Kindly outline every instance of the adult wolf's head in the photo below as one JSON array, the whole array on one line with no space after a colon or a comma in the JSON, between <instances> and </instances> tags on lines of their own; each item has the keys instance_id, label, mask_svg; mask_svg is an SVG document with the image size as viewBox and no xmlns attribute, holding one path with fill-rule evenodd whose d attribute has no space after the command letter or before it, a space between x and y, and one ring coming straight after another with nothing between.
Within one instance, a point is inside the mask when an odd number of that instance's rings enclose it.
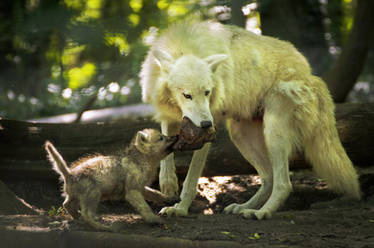
<instances>
[{"instance_id":1,"label":"adult wolf's head","mask_svg":"<svg viewBox=\"0 0 374 248\"><path fill-rule=\"evenodd\" d=\"M214 120L210 109L211 97L215 89L215 84L213 80L213 75L219 64L227 58L227 55L223 54L215 54L202 59L193 55L185 55L175 59L169 54L163 51L157 50L152 53L161 69L161 73L163 74L164 86L168 88L171 93L171 96L182 112L182 117L188 117L196 126L206 128L212 127Z\"/></svg>"}]
</instances>

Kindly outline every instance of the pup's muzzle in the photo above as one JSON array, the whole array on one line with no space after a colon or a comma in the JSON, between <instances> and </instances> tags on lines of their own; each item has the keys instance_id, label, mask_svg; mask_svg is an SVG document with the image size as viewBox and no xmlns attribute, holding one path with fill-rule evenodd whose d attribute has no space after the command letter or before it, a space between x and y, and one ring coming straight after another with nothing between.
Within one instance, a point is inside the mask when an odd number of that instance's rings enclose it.
<instances>
[{"instance_id":1,"label":"pup's muzzle","mask_svg":"<svg viewBox=\"0 0 374 248\"><path fill-rule=\"evenodd\" d=\"M167 149L168 153L169 153L173 152L174 148L173 149L174 145L178 142L178 138L179 136L177 135L173 135L175 136L168 136L167 135L166 140L168 144Z\"/></svg>"}]
</instances>

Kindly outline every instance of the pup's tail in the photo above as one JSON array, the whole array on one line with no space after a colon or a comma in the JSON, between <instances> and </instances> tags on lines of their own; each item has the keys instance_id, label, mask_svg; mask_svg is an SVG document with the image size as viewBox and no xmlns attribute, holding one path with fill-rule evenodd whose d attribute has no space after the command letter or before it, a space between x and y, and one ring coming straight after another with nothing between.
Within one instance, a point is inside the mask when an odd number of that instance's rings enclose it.
<instances>
[{"instance_id":1,"label":"pup's tail","mask_svg":"<svg viewBox=\"0 0 374 248\"><path fill-rule=\"evenodd\" d=\"M53 167L54 170L59 174L60 174L64 181L70 176L70 169L68 168L66 163L60 154L50 141L46 141L44 147L48 154L48 158L51 163L52 163Z\"/></svg>"}]
</instances>

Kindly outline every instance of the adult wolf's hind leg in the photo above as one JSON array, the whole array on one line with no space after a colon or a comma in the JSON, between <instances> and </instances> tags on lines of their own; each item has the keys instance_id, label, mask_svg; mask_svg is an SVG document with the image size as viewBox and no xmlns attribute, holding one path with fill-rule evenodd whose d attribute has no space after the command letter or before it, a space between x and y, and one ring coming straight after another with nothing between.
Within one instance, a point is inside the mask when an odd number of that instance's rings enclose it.
<instances>
[{"instance_id":1,"label":"adult wolf's hind leg","mask_svg":"<svg viewBox=\"0 0 374 248\"><path fill-rule=\"evenodd\" d=\"M243 204L237 204L235 203L228 206L223 210L226 213L240 214L244 209L258 209L267 201L272 191L272 186L273 182L271 165L269 160L267 154L263 132L263 126L262 122L256 121L241 121L229 120L226 127L229 129L230 136L233 142L241 153L255 168L259 174L262 184L260 188L253 197Z\"/></svg>"},{"instance_id":2,"label":"adult wolf's hind leg","mask_svg":"<svg viewBox=\"0 0 374 248\"><path fill-rule=\"evenodd\" d=\"M249 218L254 217L258 219L271 218L272 214L277 211L280 206L285 202L292 190L292 185L289 176L289 172L288 159L294 148L298 143L299 138L296 129L293 116L295 107L295 103L281 92L275 91L270 95L265 103L264 124L264 137L269 159L273 169L273 186L271 195L265 204L258 210L245 209L241 213L245 217Z\"/></svg>"},{"instance_id":3,"label":"adult wolf's hind leg","mask_svg":"<svg viewBox=\"0 0 374 248\"><path fill-rule=\"evenodd\" d=\"M174 154L175 153L170 153L165 159L161 161L160 168L159 179L161 192L170 198L177 196L179 192L178 179L175 171ZM178 124L171 124L165 121L164 120L161 124L162 133L167 136L176 135L178 132Z\"/></svg>"}]
</instances>

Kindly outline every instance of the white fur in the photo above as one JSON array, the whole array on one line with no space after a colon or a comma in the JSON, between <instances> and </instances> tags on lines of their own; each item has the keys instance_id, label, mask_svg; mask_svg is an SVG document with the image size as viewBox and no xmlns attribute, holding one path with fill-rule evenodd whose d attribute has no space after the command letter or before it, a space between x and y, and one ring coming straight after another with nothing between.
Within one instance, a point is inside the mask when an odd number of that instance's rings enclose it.
<instances>
[{"instance_id":1,"label":"white fur","mask_svg":"<svg viewBox=\"0 0 374 248\"><path fill-rule=\"evenodd\" d=\"M242 214L247 217L269 218L287 198L292 189L289 177L288 158L297 150L304 151L306 157L313 165L317 174L327 180L332 189L358 199L360 195L358 182L356 173L340 142L335 126L334 107L331 97L323 81L319 78L311 75L309 64L303 56L289 43L265 36L259 36L239 28L227 26L212 22L185 21L175 24L162 33L153 41L150 51L143 64L140 79L144 101L152 103L156 109L156 120L160 121L163 133L170 135L177 133L179 124L184 116L188 116L198 127L202 121L210 120L215 123L225 119L232 140L244 157L255 167L262 178L263 184L259 191L254 197L244 204L232 204L226 208L224 212ZM201 174L209 149L207 145L194 154L181 196L181 202L172 207L164 208L161 212L170 215L186 215L189 207L196 193L197 180ZM178 192L173 155L162 161L160 177L161 188L164 193L172 195ZM258 112L263 112L263 123L254 118Z\"/></svg>"}]
</instances>

